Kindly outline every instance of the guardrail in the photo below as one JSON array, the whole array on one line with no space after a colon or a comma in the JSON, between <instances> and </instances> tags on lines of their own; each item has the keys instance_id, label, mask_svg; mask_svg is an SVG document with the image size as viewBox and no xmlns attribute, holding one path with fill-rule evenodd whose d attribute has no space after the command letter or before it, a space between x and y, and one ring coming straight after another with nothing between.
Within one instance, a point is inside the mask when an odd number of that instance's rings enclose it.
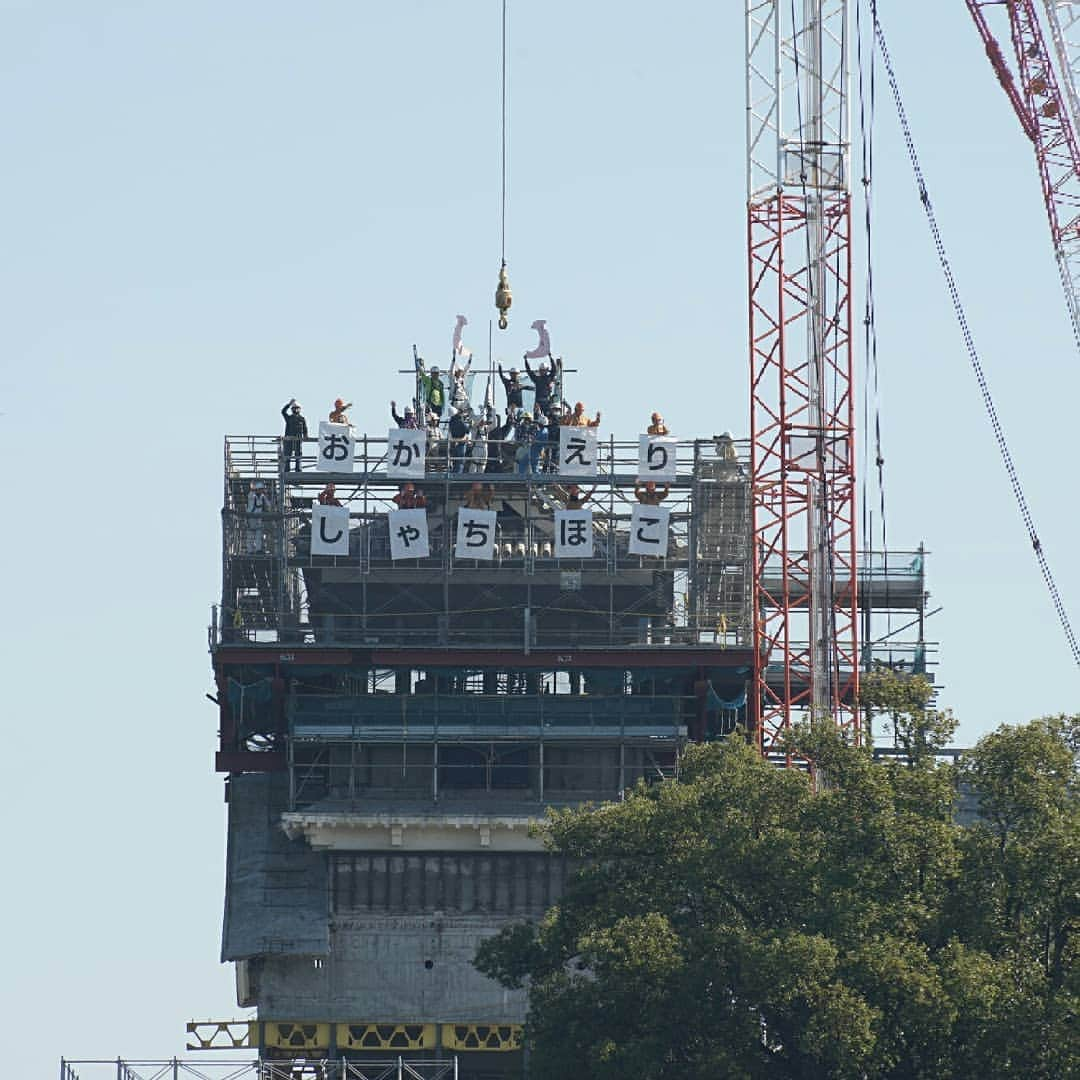
<instances>
[{"instance_id":1,"label":"guardrail","mask_svg":"<svg viewBox=\"0 0 1080 1080\"><path fill-rule=\"evenodd\" d=\"M270 479L280 475L294 483L312 483L327 475L317 469L317 439L302 440L301 471L283 472L282 436L228 435L225 439L225 471L227 477ZM688 480L697 469L708 480L745 477L749 446L747 441L726 443L716 437L707 439L675 440L677 475ZM527 474L551 477L558 474L551 453L555 444L534 443L518 440L485 440L490 452L484 463L498 460L505 467L488 471L486 475L511 475L522 469ZM390 441L384 436L356 434L352 468L341 471L394 483L385 474ZM598 469L602 475L636 473L638 466L639 444L637 440L618 440L610 436L597 439ZM428 472L439 475L480 476L484 470L470 471L479 463L453 454L450 441L444 436L437 440L427 438L425 458ZM536 464L513 460L521 446L541 448ZM561 438L567 433L582 430L563 427Z\"/></svg>"},{"instance_id":2,"label":"guardrail","mask_svg":"<svg viewBox=\"0 0 1080 1080\"><path fill-rule=\"evenodd\" d=\"M287 646L394 648L431 646L469 648L498 647L516 649L564 648L567 643L567 626L559 621L545 627L542 610L527 613L524 606L457 610L449 617L443 614L414 614L411 625L394 625L405 620L400 613L345 614L338 612L308 612L299 620L295 611L259 610L225 611L213 604L208 629L208 646L281 644ZM574 647L693 646L714 646L718 648L743 648L749 630L736 611L722 619L689 617L671 626L666 611L622 613L616 610L614 620L607 608L590 611L580 607L572 609L577 617L573 633Z\"/></svg>"}]
</instances>

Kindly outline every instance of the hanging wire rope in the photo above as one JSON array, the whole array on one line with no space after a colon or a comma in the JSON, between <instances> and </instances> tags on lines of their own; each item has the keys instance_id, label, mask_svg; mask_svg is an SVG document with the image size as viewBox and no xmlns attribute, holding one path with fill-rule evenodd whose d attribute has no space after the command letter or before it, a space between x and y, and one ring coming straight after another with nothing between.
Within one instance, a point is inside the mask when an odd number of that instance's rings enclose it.
<instances>
[{"instance_id":1,"label":"hanging wire rope","mask_svg":"<svg viewBox=\"0 0 1080 1080\"><path fill-rule=\"evenodd\" d=\"M932 206L916 150L881 23L874 10L874 29L921 201L924 209L963 340L1019 511L1074 661L1080 668L1080 649L1040 540L982 368Z\"/></svg>"},{"instance_id":2,"label":"hanging wire rope","mask_svg":"<svg viewBox=\"0 0 1080 1080\"><path fill-rule=\"evenodd\" d=\"M501 70L501 192L500 215L500 255L502 266L506 261L506 221L507 199L507 34L507 0L503 0L502 5Z\"/></svg>"},{"instance_id":3,"label":"hanging wire rope","mask_svg":"<svg viewBox=\"0 0 1080 1080\"><path fill-rule=\"evenodd\" d=\"M505 330L508 325L507 314L512 304L512 294L507 274L506 263L506 233L508 158L507 152L508 114L507 76L508 58L507 42L508 38L508 0L502 0L501 77L501 189L500 212L500 267L495 295L495 305L499 313L499 328Z\"/></svg>"},{"instance_id":4,"label":"hanging wire rope","mask_svg":"<svg viewBox=\"0 0 1080 1080\"><path fill-rule=\"evenodd\" d=\"M882 441L880 378L876 324L876 302L874 288L873 227L873 188L877 66L876 41L872 29L865 33L862 16L863 2L855 6L858 80L859 116L865 240L865 302L863 324L864 329L863 430L866 434L863 446L863 467L861 477L862 530L861 547L864 554L867 575L872 576L877 537L868 480L872 466L877 478L880 542L884 582L887 638L892 632L892 611L890 601L889 557L884 457ZM869 616L871 609L866 606L864 666L868 671L871 661ZM876 14L876 0L870 0L871 22ZM864 40L869 37L869 59L864 58ZM873 431L873 460L870 459L870 435Z\"/></svg>"}]
</instances>

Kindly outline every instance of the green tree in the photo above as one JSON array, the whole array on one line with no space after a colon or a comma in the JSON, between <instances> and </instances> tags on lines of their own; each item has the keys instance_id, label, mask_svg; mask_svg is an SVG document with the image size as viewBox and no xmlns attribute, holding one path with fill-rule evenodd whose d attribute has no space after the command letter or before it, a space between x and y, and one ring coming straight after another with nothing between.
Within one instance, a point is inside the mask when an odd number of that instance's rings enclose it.
<instances>
[{"instance_id":1,"label":"green tree","mask_svg":"<svg viewBox=\"0 0 1080 1080\"><path fill-rule=\"evenodd\" d=\"M913 757L882 765L823 726L797 734L798 744L826 780L814 789L805 774L773 768L740 740L689 748L680 782L634 789L622 803L556 813L545 826L549 847L583 863L562 900L538 925L516 925L481 946L476 966L507 986L529 985L528 1037L534 1078L819 1078L1068 1077L1077 1069L1074 934L1078 891L1076 773L1065 721L1045 721L989 735L971 755L959 774L986 817L975 827L956 824L957 770L921 750L952 730L912 731ZM898 717L918 728L918 710L932 726L943 723L925 702Z\"/></svg>"}]
</instances>

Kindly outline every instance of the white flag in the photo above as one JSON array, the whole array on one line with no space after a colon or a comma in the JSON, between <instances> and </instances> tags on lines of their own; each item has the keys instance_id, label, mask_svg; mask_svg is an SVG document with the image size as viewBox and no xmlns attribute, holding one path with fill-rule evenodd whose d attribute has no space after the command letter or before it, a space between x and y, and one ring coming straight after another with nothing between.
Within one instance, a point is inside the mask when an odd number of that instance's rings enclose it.
<instances>
[{"instance_id":1,"label":"white flag","mask_svg":"<svg viewBox=\"0 0 1080 1080\"><path fill-rule=\"evenodd\" d=\"M598 436L597 429L593 427L562 426L559 431L559 475L569 477L594 477L598 475Z\"/></svg>"},{"instance_id":2,"label":"white flag","mask_svg":"<svg viewBox=\"0 0 1080 1080\"><path fill-rule=\"evenodd\" d=\"M637 479L643 481L674 481L677 476L677 468L676 453L677 441L674 437L644 434L639 436L639 457Z\"/></svg>"},{"instance_id":3,"label":"white flag","mask_svg":"<svg viewBox=\"0 0 1080 1080\"><path fill-rule=\"evenodd\" d=\"M670 511L667 507L638 504L633 508L629 546L629 554L666 557L668 549L668 535L670 516Z\"/></svg>"},{"instance_id":4,"label":"white flag","mask_svg":"<svg viewBox=\"0 0 1080 1080\"><path fill-rule=\"evenodd\" d=\"M387 476L397 478L424 478L425 467L426 433L417 429L390 429L388 433L387 459Z\"/></svg>"},{"instance_id":5,"label":"white flag","mask_svg":"<svg viewBox=\"0 0 1080 1080\"><path fill-rule=\"evenodd\" d=\"M352 472L354 468L354 438L350 425L320 421L319 428L317 463L317 471L328 472Z\"/></svg>"},{"instance_id":6,"label":"white flag","mask_svg":"<svg viewBox=\"0 0 1080 1080\"><path fill-rule=\"evenodd\" d=\"M349 555L349 511L347 507L315 505L312 510L311 555Z\"/></svg>"},{"instance_id":7,"label":"white flag","mask_svg":"<svg viewBox=\"0 0 1080 1080\"><path fill-rule=\"evenodd\" d=\"M589 510L557 510L554 515L555 521L555 538L554 553L556 558L592 558L594 554L593 515Z\"/></svg>"},{"instance_id":8,"label":"white flag","mask_svg":"<svg viewBox=\"0 0 1080 1080\"><path fill-rule=\"evenodd\" d=\"M473 559L490 560L494 558L495 533L496 529L496 511L461 507L458 511L455 557L461 559Z\"/></svg>"},{"instance_id":9,"label":"white flag","mask_svg":"<svg viewBox=\"0 0 1080 1080\"><path fill-rule=\"evenodd\" d=\"M430 553L427 516L424 509L391 510L388 515L391 560L428 557Z\"/></svg>"}]
</instances>

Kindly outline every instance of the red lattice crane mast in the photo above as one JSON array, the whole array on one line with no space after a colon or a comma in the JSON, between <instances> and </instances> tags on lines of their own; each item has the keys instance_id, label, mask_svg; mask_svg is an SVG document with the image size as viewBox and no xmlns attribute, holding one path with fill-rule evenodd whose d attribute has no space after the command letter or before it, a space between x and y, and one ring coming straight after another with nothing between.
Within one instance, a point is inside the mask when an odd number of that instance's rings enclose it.
<instances>
[{"instance_id":1,"label":"red lattice crane mast","mask_svg":"<svg viewBox=\"0 0 1080 1080\"><path fill-rule=\"evenodd\" d=\"M785 759L784 736L794 721L827 716L858 737L858 649L853 361L851 314L851 235L848 0L746 0L747 172L754 637L758 658L752 707L761 752L775 759Z\"/></svg>"},{"instance_id":2,"label":"red lattice crane mast","mask_svg":"<svg viewBox=\"0 0 1080 1080\"><path fill-rule=\"evenodd\" d=\"M985 47L986 53L1024 131L1034 148L1054 249L1074 336L1080 350L1080 153L1076 138L1075 94L1064 36L1058 19L1058 9L1072 7L1047 0L1044 6L1046 23L1057 46L1053 52L1048 46L1034 0L965 0ZM1012 65L991 30L990 19L1000 15L1007 23L1008 39L1011 45ZM1053 59L1056 52L1063 67L1059 75L1055 70Z\"/></svg>"}]
</instances>

